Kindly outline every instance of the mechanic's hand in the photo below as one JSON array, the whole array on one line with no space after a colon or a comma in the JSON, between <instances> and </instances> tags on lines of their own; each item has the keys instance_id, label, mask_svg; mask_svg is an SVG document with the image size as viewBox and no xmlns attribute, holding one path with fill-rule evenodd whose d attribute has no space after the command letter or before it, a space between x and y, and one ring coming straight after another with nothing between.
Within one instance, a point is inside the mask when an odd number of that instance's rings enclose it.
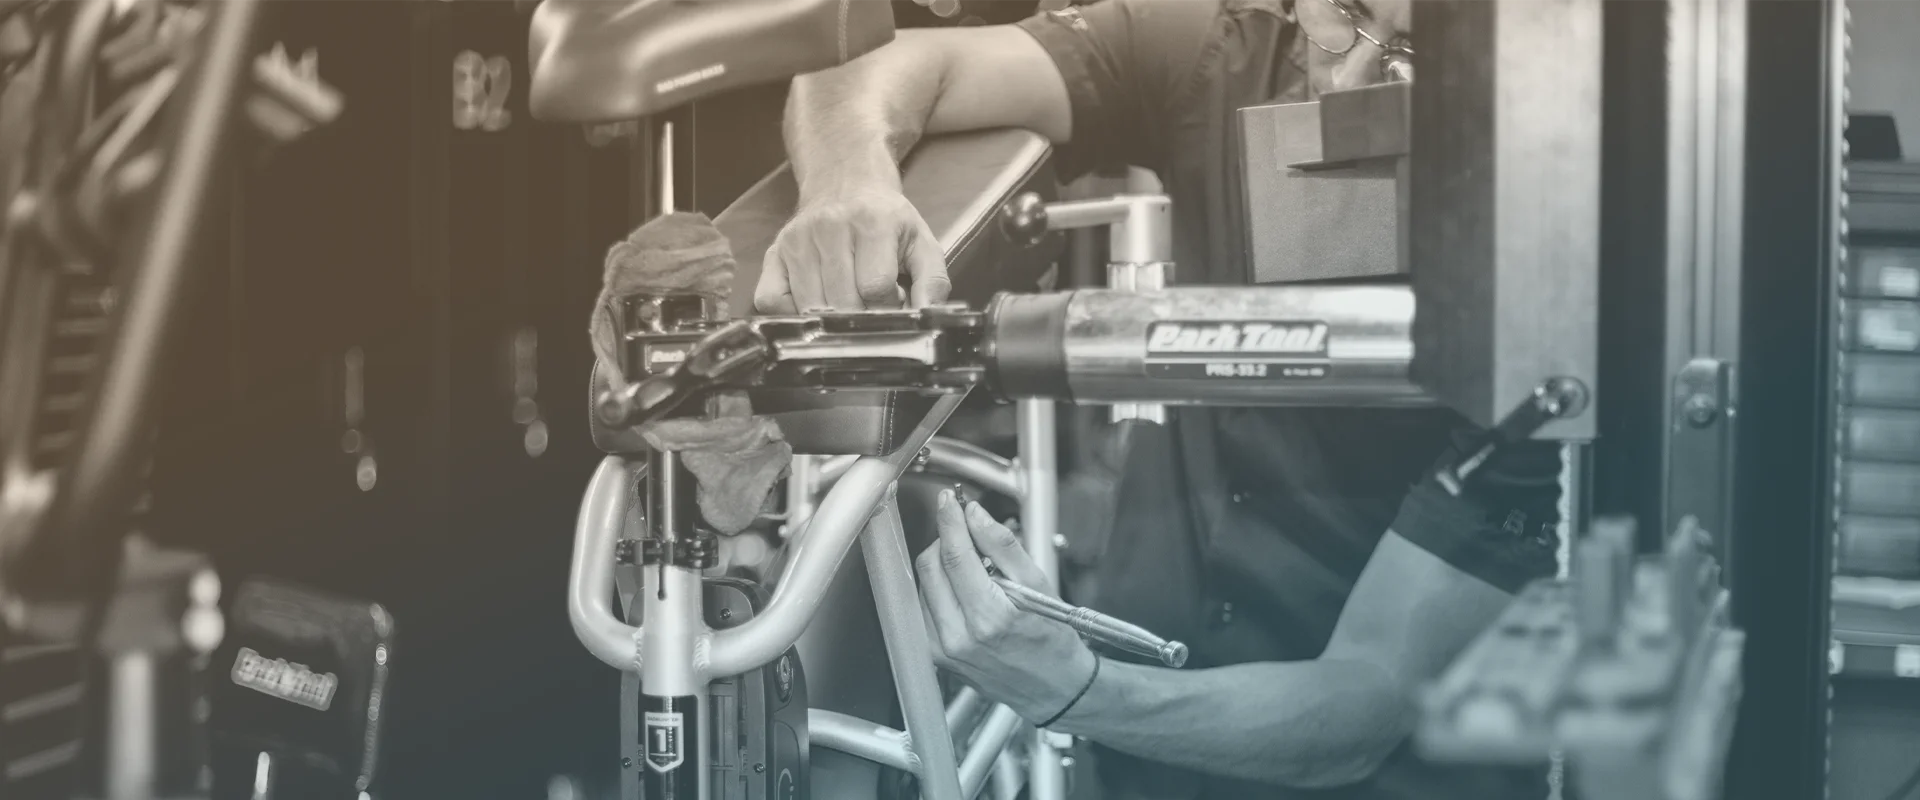
<instances>
[{"instance_id":1,"label":"mechanic's hand","mask_svg":"<svg viewBox=\"0 0 1920 800\"><path fill-rule=\"evenodd\" d=\"M1031 722L1045 720L1064 708L1078 693L1094 666L1094 655L1073 629L1062 623L1020 610L991 579L980 558L985 555L1005 576L1030 587L1045 591L1043 574L1024 551L1017 537L975 502L963 509L950 490L941 492L938 512L939 541L915 559L939 666L953 672L989 698L1005 704Z\"/></svg>"},{"instance_id":2,"label":"mechanic's hand","mask_svg":"<svg viewBox=\"0 0 1920 800\"><path fill-rule=\"evenodd\" d=\"M945 302L951 289L942 250L932 231L905 196L893 189L878 188L839 195L832 200L803 203L792 220L785 225L766 254L755 297L756 311L772 315L831 309L844 310L900 308L903 298L899 278L904 271L912 280L910 298L913 308Z\"/></svg>"}]
</instances>

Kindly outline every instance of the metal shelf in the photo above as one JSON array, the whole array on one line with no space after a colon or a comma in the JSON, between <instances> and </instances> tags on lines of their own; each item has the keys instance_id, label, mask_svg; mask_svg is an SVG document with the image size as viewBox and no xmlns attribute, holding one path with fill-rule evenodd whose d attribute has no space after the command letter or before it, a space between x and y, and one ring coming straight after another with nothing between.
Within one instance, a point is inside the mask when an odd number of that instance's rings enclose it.
<instances>
[{"instance_id":1,"label":"metal shelf","mask_svg":"<svg viewBox=\"0 0 1920 800\"><path fill-rule=\"evenodd\" d=\"M1875 162L1857 161L1849 163L1847 187L1849 204L1847 219L1854 233L1890 234L1920 234L1920 162Z\"/></svg>"},{"instance_id":2,"label":"metal shelf","mask_svg":"<svg viewBox=\"0 0 1920 800\"><path fill-rule=\"evenodd\" d=\"M1920 679L1920 581L1852 576L1835 576L1833 641L1829 654L1830 673L1853 678L1890 679Z\"/></svg>"}]
</instances>

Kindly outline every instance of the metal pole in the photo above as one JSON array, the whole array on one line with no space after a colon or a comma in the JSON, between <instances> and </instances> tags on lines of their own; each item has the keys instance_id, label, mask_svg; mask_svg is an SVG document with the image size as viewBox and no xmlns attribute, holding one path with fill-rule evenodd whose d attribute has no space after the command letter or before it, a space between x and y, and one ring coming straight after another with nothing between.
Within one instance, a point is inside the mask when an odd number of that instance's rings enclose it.
<instances>
[{"instance_id":1,"label":"metal pole","mask_svg":"<svg viewBox=\"0 0 1920 800\"><path fill-rule=\"evenodd\" d=\"M928 443L928 467L938 472L980 484L987 489L1011 499L1020 499L1022 495L1021 479L1014 466L1005 459L991 452L972 444L942 437L936 437Z\"/></svg>"},{"instance_id":2,"label":"metal pole","mask_svg":"<svg viewBox=\"0 0 1920 800\"><path fill-rule=\"evenodd\" d=\"M1027 724L1015 712L1003 705L996 705L969 746L966 757L959 770L960 781L964 789L964 797L973 800L988 785L994 766L1013 739ZM1043 800L1036 792L1033 800Z\"/></svg>"},{"instance_id":3,"label":"metal pole","mask_svg":"<svg viewBox=\"0 0 1920 800\"><path fill-rule=\"evenodd\" d=\"M958 765L932 658L931 644L914 579L911 560L894 497L895 489L890 486L885 500L869 520L860 539L911 748L921 764L920 779L921 795L926 800L962 800Z\"/></svg>"},{"instance_id":4,"label":"metal pole","mask_svg":"<svg viewBox=\"0 0 1920 800\"><path fill-rule=\"evenodd\" d=\"M779 528L778 535L783 542L803 528L811 517L817 505L817 492L821 484L819 473L820 460L818 456L796 455L791 458L790 471L787 480L785 519Z\"/></svg>"},{"instance_id":5,"label":"metal pole","mask_svg":"<svg viewBox=\"0 0 1920 800\"><path fill-rule=\"evenodd\" d=\"M815 708L808 710L808 732L811 747L827 747L918 776L922 773L921 762L904 733L851 715Z\"/></svg>"},{"instance_id":6,"label":"metal pole","mask_svg":"<svg viewBox=\"0 0 1920 800\"><path fill-rule=\"evenodd\" d=\"M959 393L941 397L903 445L885 457L861 457L838 479L805 528L789 544L789 556L770 602L755 618L742 625L713 632L704 652L706 674L735 675L771 662L795 642L809 624L849 548L894 481L912 465L931 436L952 414L967 395Z\"/></svg>"},{"instance_id":7,"label":"metal pole","mask_svg":"<svg viewBox=\"0 0 1920 800\"><path fill-rule=\"evenodd\" d=\"M625 520L637 468L618 456L605 457L589 483L578 517L570 569L567 603L572 630L588 651L606 664L622 671L638 671L640 658L636 638L639 628L623 623L613 612L615 543Z\"/></svg>"},{"instance_id":8,"label":"metal pole","mask_svg":"<svg viewBox=\"0 0 1920 800\"><path fill-rule=\"evenodd\" d=\"M651 536L662 544L663 561L644 571L652 573L643 591L643 625L640 630L643 739L646 796L660 800L707 800L709 794L705 772L707 684L695 662L695 645L705 632L701 574L692 567L665 563L664 555L689 542L685 534L693 531L693 520L682 515L692 513L693 476L684 470L677 452L659 451L651 454L649 480L649 525Z\"/></svg>"},{"instance_id":9,"label":"metal pole","mask_svg":"<svg viewBox=\"0 0 1920 800\"><path fill-rule=\"evenodd\" d=\"M1022 494L1021 532L1026 550L1050 583L1042 589L1056 595L1059 591L1059 527L1056 407L1052 400L1021 399L1016 406L1019 451L1017 467ZM1061 800L1065 795L1065 777L1060 756L1047 732L1035 730L1032 735L1028 768L1030 791L1033 800Z\"/></svg>"},{"instance_id":10,"label":"metal pole","mask_svg":"<svg viewBox=\"0 0 1920 800\"><path fill-rule=\"evenodd\" d=\"M963 742L970 738L982 715L990 708L991 704L975 689L969 686L963 686L956 694L946 711L947 726L957 742Z\"/></svg>"},{"instance_id":11,"label":"metal pole","mask_svg":"<svg viewBox=\"0 0 1920 800\"><path fill-rule=\"evenodd\" d=\"M1003 751L995 764L991 780L994 800L1017 800L1024 783L1020 765L1015 753L1011 751Z\"/></svg>"},{"instance_id":12,"label":"metal pole","mask_svg":"<svg viewBox=\"0 0 1920 800\"><path fill-rule=\"evenodd\" d=\"M274 763L270 753L262 752L257 755L256 766L252 788L251 800L270 800L274 783Z\"/></svg>"},{"instance_id":13,"label":"metal pole","mask_svg":"<svg viewBox=\"0 0 1920 800\"><path fill-rule=\"evenodd\" d=\"M113 655L111 664L106 755L107 760L106 793L108 800L151 800L155 795L157 770L155 717L157 700L155 666L152 654L141 651L133 651Z\"/></svg>"}]
</instances>

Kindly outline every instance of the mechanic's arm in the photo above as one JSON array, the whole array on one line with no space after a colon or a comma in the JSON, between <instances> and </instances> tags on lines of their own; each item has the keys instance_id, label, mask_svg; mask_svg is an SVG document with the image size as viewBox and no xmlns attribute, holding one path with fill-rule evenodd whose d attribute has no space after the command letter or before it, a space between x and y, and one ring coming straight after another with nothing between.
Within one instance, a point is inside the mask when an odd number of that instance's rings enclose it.
<instances>
[{"instance_id":1,"label":"mechanic's arm","mask_svg":"<svg viewBox=\"0 0 1920 800\"><path fill-rule=\"evenodd\" d=\"M1253 663L1198 670L1173 670L1106 659L1089 691L1051 729L1088 738L1118 750L1208 773L1295 787L1328 787L1355 782L1369 776L1410 732L1415 720L1414 691L1436 674L1512 599L1510 594L1455 567L1396 533L1389 531L1363 571L1322 657L1310 661ZM939 558L930 547L918 564L931 618L943 651L942 664L1035 723L1066 707L1091 672L1093 657L1067 627L1015 610L981 568L976 549L1014 579L1035 585L1039 577L1013 534L973 506L962 523L958 509L943 509ZM1472 524L1465 517L1402 514L1403 523Z\"/></svg>"},{"instance_id":2,"label":"mechanic's arm","mask_svg":"<svg viewBox=\"0 0 1920 800\"><path fill-rule=\"evenodd\" d=\"M898 31L894 41L845 65L794 79L788 101L783 132L800 191L799 209L770 251L755 301L760 312L784 313L817 308L891 307L899 305L898 279L903 268L912 279L913 305L943 302L951 287L937 240L902 193L898 164L924 135L999 127L1026 127L1059 142L1070 136L1071 116L1064 81L1048 55L1031 36L1012 25Z\"/></svg>"},{"instance_id":3,"label":"mechanic's arm","mask_svg":"<svg viewBox=\"0 0 1920 800\"><path fill-rule=\"evenodd\" d=\"M1217 773L1302 787L1341 785L1368 777L1411 731L1416 720L1414 692L1434 676L1512 600L1510 595L1452 566L1393 532L1388 532L1361 574L1323 656L1310 661L1254 663L1188 672L1116 662L1106 664L1087 698L1054 727L1134 754Z\"/></svg>"}]
</instances>

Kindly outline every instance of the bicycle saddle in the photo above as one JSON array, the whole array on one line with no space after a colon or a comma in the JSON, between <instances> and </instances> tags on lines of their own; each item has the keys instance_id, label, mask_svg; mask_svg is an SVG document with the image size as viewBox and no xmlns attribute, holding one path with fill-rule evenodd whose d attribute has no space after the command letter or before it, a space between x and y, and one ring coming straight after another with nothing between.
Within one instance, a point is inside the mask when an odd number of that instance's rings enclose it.
<instances>
[{"instance_id":1,"label":"bicycle saddle","mask_svg":"<svg viewBox=\"0 0 1920 800\"><path fill-rule=\"evenodd\" d=\"M535 118L556 122L593 123L634 119L736 88L779 80L843 64L892 40L895 28L891 3L864 0L544 0L532 16L530 109Z\"/></svg>"}]
</instances>

